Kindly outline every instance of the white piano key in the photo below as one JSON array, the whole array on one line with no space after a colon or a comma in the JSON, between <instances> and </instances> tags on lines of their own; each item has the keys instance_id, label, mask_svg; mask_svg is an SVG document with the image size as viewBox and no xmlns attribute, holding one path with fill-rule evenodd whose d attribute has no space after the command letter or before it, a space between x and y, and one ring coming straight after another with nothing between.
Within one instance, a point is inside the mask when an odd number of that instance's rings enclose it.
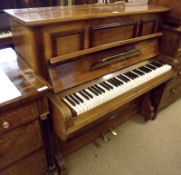
<instances>
[{"instance_id":1,"label":"white piano key","mask_svg":"<svg viewBox=\"0 0 181 175\"><path fill-rule=\"evenodd\" d=\"M109 90L100 83L95 85L97 85L97 87L93 85L92 86L93 90L95 90L98 95L95 95L91 90L87 88L85 89L88 93L92 95L93 98L86 99L82 94L78 93L76 93L77 96L83 100L83 102L78 105L74 106L70 104L69 104L77 113L77 115L89 111L89 110L98 106L118 96L123 94L128 91L143 84L156 77L166 72L171 70L173 68L169 65L165 64L160 67L152 66L156 68L155 70L154 70L146 66L143 66L152 71L146 73L145 70L140 70L139 67L137 68L141 73L142 71L143 75L141 75L137 72L135 72L131 70L128 72L132 72L135 75L137 75L137 77L133 79L124 74L122 75L125 77L130 81L124 82L119 76L115 76L113 80L114 80L113 82L108 80L103 82L108 83L108 85L112 87L112 89L109 89ZM118 84L120 85L114 84L119 82L115 82L116 80L124 84ZM103 92L98 88L102 88L101 89L106 92ZM101 91L101 95L100 93Z\"/></svg>"}]
</instances>

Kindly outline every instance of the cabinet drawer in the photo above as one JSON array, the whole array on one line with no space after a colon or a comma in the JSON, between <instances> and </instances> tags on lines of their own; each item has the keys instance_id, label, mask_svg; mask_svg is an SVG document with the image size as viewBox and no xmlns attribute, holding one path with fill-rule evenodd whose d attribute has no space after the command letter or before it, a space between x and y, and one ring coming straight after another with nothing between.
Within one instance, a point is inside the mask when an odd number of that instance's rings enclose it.
<instances>
[{"instance_id":1,"label":"cabinet drawer","mask_svg":"<svg viewBox=\"0 0 181 175\"><path fill-rule=\"evenodd\" d=\"M27 157L19 161L11 166L6 168L1 171L0 170L0 175L33 175L45 175L47 170L47 165L46 156L44 151L43 149L39 151L34 153Z\"/></svg>"},{"instance_id":2,"label":"cabinet drawer","mask_svg":"<svg viewBox=\"0 0 181 175\"><path fill-rule=\"evenodd\" d=\"M15 109L13 109L7 112L0 114L0 134L1 134L12 129L21 125L38 117L39 113L38 112L37 105L36 103L33 103L19 107Z\"/></svg>"},{"instance_id":3,"label":"cabinet drawer","mask_svg":"<svg viewBox=\"0 0 181 175\"><path fill-rule=\"evenodd\" d=\"M31 123L27 125L25 125L12 131L7 133L0 136L0 169L22 158L26 155L29 154L38 149L42 146L43 142L42 141L40 127L39 122L40 121L36 120Z\"/></svg>"},{"instance_id":4,"label":"cabinet drawer","mask_svg":"<svg viewBox=\"0 0 181 175\"><path fill-rule=\"evenodd\" d=\"M166 107L166 106L170 104L176 100L181 97L181 82L180 78L178 82L178 77L176 77L172 82L168 83L167 87L165 88L163 96L161 102L160 108Z\"/></svg>"}]
</instances>

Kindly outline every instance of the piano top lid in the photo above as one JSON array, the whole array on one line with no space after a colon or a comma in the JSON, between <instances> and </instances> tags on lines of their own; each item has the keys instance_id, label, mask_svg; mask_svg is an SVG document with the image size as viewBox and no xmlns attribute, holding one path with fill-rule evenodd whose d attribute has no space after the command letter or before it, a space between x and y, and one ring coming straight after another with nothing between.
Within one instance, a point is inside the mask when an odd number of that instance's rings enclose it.
<instances>
[{"instance_id":1,"label":"piano top lid","mask_svg":"<svg viewBox=\"0 0 181 175\"><path fill-rule=\"evenodd\" d=\"M15 19L17 21L23 24L24 25L30 26L34 26L60 22L72 21L86 19L92 19L108 17L119 16L131 15L140 14L157 13L168 12L169 8L153 5L128 5L124 6L118 5L79 5L75 6L65 6L49 7L37 8L19 9L5 10L5 12Z\"/></svg>"}]
</instances>

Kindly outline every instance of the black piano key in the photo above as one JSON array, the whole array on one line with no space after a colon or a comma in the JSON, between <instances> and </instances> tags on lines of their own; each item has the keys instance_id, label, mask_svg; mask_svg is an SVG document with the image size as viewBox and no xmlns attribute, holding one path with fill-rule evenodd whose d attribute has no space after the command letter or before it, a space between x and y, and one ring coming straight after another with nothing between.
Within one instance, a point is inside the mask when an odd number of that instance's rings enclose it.
<instances>
[{"instance_id":1,"label":"black piano key","mask_svg":"<svg viewBox=\"0 0 181 175\"><path fill-rule=\"evenodd\" d=\"M126 77L124 75L121 75L117 76L118 78L125 82L129 82L130 80Z\"/></svg>"},{"instance_id":2,"label":"black piano key","mask_svg":"<svg viewBox=\"0 0 181 175\"><path fill-rule=\"evenodd\" d=\"M92 93L91 95L87 90L83 90L83 92L91 98L93 99Z\"/></svg>"},{"instance_id":3,"label":"black piano key","mask_svg":"<svg viewBox=\"0 0 181 175\"><path fill-rule=\"evenodd\" d=\"M111 79L107 81L113 86L116 87L118 87L117 83L113 80Z\"/></svg>"},{"instance_id":4,"label":"black piano key","mask_svg":"<svg viewBox=\"0 0 181 175\"><path fill-rule=\"evenodd\" d=\"M78 92L87 100L91 99L89 98L91 97L89 97L81 91Z\"/></svg>"},{"instance_id":5,"label":"black piano key","mask_svg":"<svg viewBox=\"0 0 181 175\"><path fill-rule=\"evenodd\" d=\"M151 70L143 66L138 69L144 72L147 73L151 72Z\"/></svg>"},{"instance_id":6,"label":"black piano key","mask_svg":"<svg viewBox=\"0 0 181 175\"><path fill-rule=\"evenodd\" d=\"M107 92L102 88L97 85L94 85L103 93Z\"/></svg>"},{"instance_id":7,"label":"black piano key","mask_svg":"<svg viewBox=\"0 0 181 175\"><path fill-rule=\"evenodd\" d=\"M146 66L151 69L154 70L156 70L156 67L150 64L147 64Z\"/></svg>"},{"instance_id":8,"label":"black piano key","mask_svg":"<svg viewBox=\"0 0 181 175\"><path fill-rule=\"evenodd\" d=\"M102 92L94 86L90 86L99 94L102 94Z\"/></svg>"},{"instance_id":9,"label":"black piano key","mask_svg":"<svg viewBox=\"0 0 181 175\"><path fill-rule=\"evenodd\" d=\"M102 82L111 89L114 89L112 88L114 87L109 84L105 82Z\"/></svg>"},{"instance_id":10,"label":"black piano key","mask_svg":"<svg viewBox=\"0 0 181 175\"><path fill-rule=\"evenodd\" d=\"M65 99L73 106L76 106L76 103L73 102L75 101L73 101L68 97L66 95Z\"/></svg>"},{"instance_id":11,"label":"black piano key","mask_svg":"<svg viewBox=\"0 0 181 175\"><path fill-rule=\"evenodd\" d=\"M162 66L166 64L166 63L159 61L154 61L157 63L162 65Z\"/></svg>"},{"instance_id":12,"label":"black piano key","mask_svg":"<svg viewBox=\"0 0 181 175\"><path fill-rule=\"evenodd\" d=\"M162 67L162 64L160 64L156 62L152 62L151 64L158 68Z\"/></svg>"},{"instance_id":13,"label":"black piano key","mask_svg":"<svg viewBox=\"0 0 181 175\"><path fill-rule=\"evenodd\" d=\"M125 75L131 79L134 80L136 78L130 73L132 72L127 72L123 74Z\"/></svg>"},{"instance_id":14,"label":"black piano key","mask_svg":"<svg viewBox=\"0 0 181 175\"><path fill-rule=\"evenodd\" d=\"M105 84L104 83L103 81L101 84L100 82L100 86L108 90L109 91L112 89L110 88Z\"/></svg>"},{"instance_id":15,"label":"black piano key","mask_svg":"<svg viewBox=\"0 0 181 175\"><path fill-rule=\"evenodd\" d=\"M78 106L80 103L73 95L69 95L69 99L70 97Z\"/></svg>"},{"instance_id":16,"label":"black piano key","mask_svg":"<svg viewBox=\"0 0 181 175\"><path fill-rule=\"evenodd\" d=\"M123 82L115 78L112 78L120 85L124 84L123 83Z\"/></svg>"},{"instance_id":17,"label":"black piano key","mask_svg":"<svg viewBox=\"0 0 181 175\"><path fill-rule=\"evenodd\" d=\"M138 74L138 75L143 76L145 74L137 69L136 69L132 71Z\"/></svg>"},{"instance_id":18,"label":"black piano key","mask_svg":"<svg viewBox=\"0 0 181 175\"><path fill-rule=\"evenodd\" d=\"M90 87L87 88L95 95L98 96L99 95L95 90Z\"/></svg>"},{"instance_id":19,"label":"black piano key","mask_svg":"<svg viewBox=\"0 0 181 175\"><path fill-rule=\"evenodd\" d=\"M78 95L74 93L73 96L74 94L74 98L75 96L77 100L82 103L84 102L83 99L81 99Z\"/></svg>"}]
</instances>

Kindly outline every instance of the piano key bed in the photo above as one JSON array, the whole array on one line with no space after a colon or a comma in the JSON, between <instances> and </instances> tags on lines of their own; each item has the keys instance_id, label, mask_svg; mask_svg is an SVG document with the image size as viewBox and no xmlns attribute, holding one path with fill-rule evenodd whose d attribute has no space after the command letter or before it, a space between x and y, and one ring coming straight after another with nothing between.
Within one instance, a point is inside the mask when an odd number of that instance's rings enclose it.
<instances>
[{"instance_id":1,"label":"piano key bed","mask_svg":"<svg viewBox=\"0 0 181 175\"><path fill-rule=\"evenodd\" d=\"M62 99L65 104L73 111L73 116L77 116L90 110L104 103L113 99L118 96L123 94L157 77L171 70L172 68L171 66L158 61L153 61L153 62L145 64L140 66L139 64L134 66L134 69L125 72L117 75L117 76L110 78L107 79L97 84L94 84L84 89L75 92L71 94L66 96Z\"/></svg>"}]
</instances>

